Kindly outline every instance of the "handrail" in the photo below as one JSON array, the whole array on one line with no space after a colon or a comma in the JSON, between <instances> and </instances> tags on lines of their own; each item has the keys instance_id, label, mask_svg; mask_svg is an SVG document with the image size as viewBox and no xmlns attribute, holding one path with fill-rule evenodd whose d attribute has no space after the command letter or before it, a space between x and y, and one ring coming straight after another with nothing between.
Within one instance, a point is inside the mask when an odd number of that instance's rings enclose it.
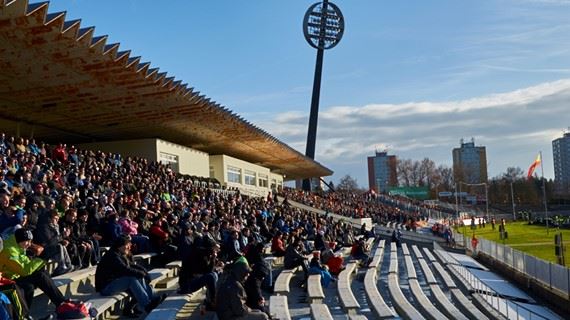
<instances>
[{"instance_id":1,"label":"handrail","mask_svg":"<svg viewBox=\"0 0 570 320\"><path fill-rule=\"evenodd\" d=\"M516 306L515 311L516 317L518 320L521 313L518 308L528 312L530 318L549 319L519 304L515 301L510 300L501 295L495 290L485 284L465 267L460 264L456 259L449 255L449 258L453 259L455 263L453 267L462 278L470 285L474 292L480 294L487 303L489 303L492 308L509 318L509 301ZM505 312L501 311L500 297L504 300ZM493 297L496 297L497 307L493 303Z\"/></svg>"}]
</instances>

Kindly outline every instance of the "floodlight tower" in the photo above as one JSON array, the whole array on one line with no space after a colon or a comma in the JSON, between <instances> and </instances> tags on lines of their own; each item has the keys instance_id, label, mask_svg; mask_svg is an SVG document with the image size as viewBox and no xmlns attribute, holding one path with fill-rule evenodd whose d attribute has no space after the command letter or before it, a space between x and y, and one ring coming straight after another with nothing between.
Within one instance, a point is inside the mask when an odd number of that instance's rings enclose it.
<instances>
[{"instance_id":1,"label":"floodlight tower","mask_svg":"<svg viewBox=\"0 0 570 320\"><path fill-rule=\"evenodd\" d=\"M306 150L305 155L314 160L315 153L316 137L319 105L321 81L322 69L324 50L334 48L340 41L344 32L344 18L339 8L334 4L327 0L323 0L310 6L304 17L303 24L303 29L305 38L310 45L317 50L317 54L312 95ZM303 182L303 189L309 191L311 188L311 180L306 178Z\"/></svg>"}]
</instances>

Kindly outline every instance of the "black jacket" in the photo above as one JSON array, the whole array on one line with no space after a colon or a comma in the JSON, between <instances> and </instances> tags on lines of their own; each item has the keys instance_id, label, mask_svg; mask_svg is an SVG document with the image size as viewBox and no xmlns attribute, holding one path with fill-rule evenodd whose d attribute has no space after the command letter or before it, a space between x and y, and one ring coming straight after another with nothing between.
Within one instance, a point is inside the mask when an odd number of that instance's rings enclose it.
<instances>
[{"instance_id":1,"label":"black jacket","mask_svg":"<svg viewBox=\"0 0 570 320\"><path fill-rule=\"evenodd\" d=\"M247 316L250 311L246 304L246 292L242 284L244 282L248 272L252 270L244 263L239 263L232 265L232 269L230 274L226 280L219 286L217 299L216 312L219 320L230 320L242 317Z\"/></svg>"},{"instance_id":2,"label":"black jacket","mask_svg":"<svg viewBox=\"0 0 570 320\"><path fill-rule=\"evenodd\" d=\"M118 251L118 249L110 248L112 249L105 253L97 266L95 277L95 287L97 292L99 292L115 279L126 276L130 276L138 278L146 277L148 274L144 267L137 265L129 258Z\"/></svg>"}]
</instances>

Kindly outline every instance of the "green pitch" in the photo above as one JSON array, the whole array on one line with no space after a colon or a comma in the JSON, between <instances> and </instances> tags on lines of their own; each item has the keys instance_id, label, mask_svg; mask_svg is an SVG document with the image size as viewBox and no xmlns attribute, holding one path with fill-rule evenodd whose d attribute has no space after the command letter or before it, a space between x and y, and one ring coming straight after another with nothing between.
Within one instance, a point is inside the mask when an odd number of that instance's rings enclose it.
<instances>
[{"instance_id":1,"label":"green pitch","mask_svg":"<svg viewBox=\"0 0 570 320\"><path fill-rule=\"evenodd\" d=\"M498 223L493 231L489 222L484 229L478 226L473 231L468 224L465 228L459 227L455 230L461 233L465 233L470 238L474 234L479 238L483 238L510 246L515 249L551 262L556 263L556 257L554 251L554 234L562 232L565 246L570 248L570 230L564 229L556 229L550 228L548 236L546 226L530 225L526 222L507 222L506 227L508 234L508 239L503 241L500 238ZM566 266L570 266L570 249L566 249L565 256Z\"/></svg>"}]
</instances>

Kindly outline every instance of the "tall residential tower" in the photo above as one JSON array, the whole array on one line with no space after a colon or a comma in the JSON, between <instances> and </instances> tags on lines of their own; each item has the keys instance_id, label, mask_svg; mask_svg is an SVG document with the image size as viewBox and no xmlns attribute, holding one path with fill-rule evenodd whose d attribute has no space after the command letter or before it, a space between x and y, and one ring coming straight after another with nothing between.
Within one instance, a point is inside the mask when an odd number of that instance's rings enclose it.
<instances>
[{"instance_id":1,"label":"tall residential tower","mask_svg":"<svg viewBox=\"0 0 570 320\"><path fill-rule=\"evenodd\" d=\"M376 150L375 156L368 157L368 169L369 189L378 192L387 192L389 187L397 186L397 175L396 166L397 160L395 155L388 155L386 151L380 152Z\"/></svg>"},{"instance_id":2,"label":"tall residential tower","mask_svg":"<svg viewBox=\"0 0 570 320\"><path fill-rule=\"evenodd\" d=\"M567 193L570 189L570 130L564 133L563 137L556 139L552 141L553 153L554 168L555 180L556 184L562 192Z\"/></svg>"},{"instance_id":3,"label":"tall residential tower","mask_svg":"<svg viewBox=\"0 0 570 320\"><path fill-rule=\"evenodd\" d=\"M461 182L470 184L487 183L487 172L486 149L484 146L476 146L473 137L470 142L464 142L463 138L460 141L460 148L454 148L452 152L453 156L453 166L454 178L456 182Z\"/></svg>"}]
</instances>

